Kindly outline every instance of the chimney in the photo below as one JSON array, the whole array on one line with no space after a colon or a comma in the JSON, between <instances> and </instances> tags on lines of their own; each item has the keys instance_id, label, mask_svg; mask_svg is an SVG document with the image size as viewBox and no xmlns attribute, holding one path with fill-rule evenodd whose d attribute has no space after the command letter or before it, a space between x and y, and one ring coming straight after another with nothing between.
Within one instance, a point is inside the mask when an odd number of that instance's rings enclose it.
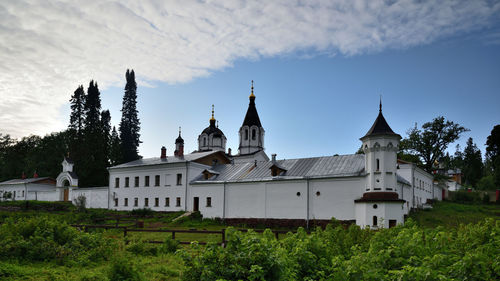
<instances>
[{"instance_id":1,"label":"chimney","mask_svg":"<svg viewBox=\"0 0 500 281\"><path fill-rule=\"evenodd\" d=\"M228 148L228 155L231 156L231 152L232 152L231 148Z\"/></svg>"},{"instance_id":2,"label":"chimney","mask_svg":"<svg viewBox=\"0 0 500 281\"><path fill-rule=\"evenodd\" d=\"M277 154L272 154L272 163L275 163L276 162L276 158Z\"/></svg>"},{"instance_id":3,"label":"chimney","mask_svg":"<svg viewBox=\"0 0 500 281\"><path fill-rule=\"evenodd\" d=\"M167 158L166 153L166 148L163 146L161 149L161 157L159 158L164 159L165 159Z\"/></svg>"}]
</instances>

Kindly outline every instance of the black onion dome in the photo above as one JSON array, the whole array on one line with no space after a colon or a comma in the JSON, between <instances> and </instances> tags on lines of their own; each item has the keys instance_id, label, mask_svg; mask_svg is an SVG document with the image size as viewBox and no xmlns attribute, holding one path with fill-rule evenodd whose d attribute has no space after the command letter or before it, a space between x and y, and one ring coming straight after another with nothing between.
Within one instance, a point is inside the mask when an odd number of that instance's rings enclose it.
<instances>
[{"instance_id":1,"label":"black onion dome","mask_svg":"<svg viewBox=\"0 0 500 281\"><path fill-rule=\"evenodd\" d=\"M202 134L212 135L213 133L214 137L221 137L224 135L222 131L218 128L215 125L215 119L211 120L210 121L210 126L206 128L202 131Z\"/></svg>"},{"instance_id":2,"label":"black onion dome","mask_svg":"<svg viewBox=\"0 0 500 281\"><path fill-rule=\"evenodd\" d=\"M249 99L250 99L250 101L248 109L242 126L250 126L248 127L255 125L259 127L262 127L260 120L255 104L255 97L252 92L252 94Z\"/></svg>"},{"instance_id":3,"label":"black onion dome","mask_svg":"<svg viewBox=\"0 0 500 281\"><path fill-rule=\"evenodd\" d=\"M176 139L175 143L184 143L184 142L183 138L179 135L180 136Z\"/></svg>"}]
</instances>

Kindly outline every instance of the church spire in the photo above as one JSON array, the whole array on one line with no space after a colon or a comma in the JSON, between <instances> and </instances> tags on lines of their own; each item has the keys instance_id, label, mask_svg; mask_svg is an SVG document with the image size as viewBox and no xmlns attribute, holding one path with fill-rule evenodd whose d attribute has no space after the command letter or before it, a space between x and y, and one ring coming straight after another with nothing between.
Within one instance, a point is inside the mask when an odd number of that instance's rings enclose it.
<instances>
[{"instance_id":1,"label":"church spire","mask_svg":"<svg viewBox=\"0 0 500 281\"><path fill-rule=\"evenodd\" d=\"M214 106L212 103L212 113L210 121L213 121L211 120L215 121L214 114Z\"/></svg>"},{"instance_id":2,"label":"church spire","mask_svg":"<svg viewBox=\"0 0 500 281\"><path fill-rule=\"evenodd\" d=\"M251 96L250 94L249 98L254 98L255 100L254 89L254 85L253 87L254 82L255 81L251 80Z\"/></svg>"},{"instance_id":3,"label":"church spire","mask_svg":"<svg viewBox=\"0 0 500 281\"><path fill-rule=\"evenodd\" d=\"M382 95L380 95L379 111L379 113L382 113Z\"/></svg>"}]
</instances>

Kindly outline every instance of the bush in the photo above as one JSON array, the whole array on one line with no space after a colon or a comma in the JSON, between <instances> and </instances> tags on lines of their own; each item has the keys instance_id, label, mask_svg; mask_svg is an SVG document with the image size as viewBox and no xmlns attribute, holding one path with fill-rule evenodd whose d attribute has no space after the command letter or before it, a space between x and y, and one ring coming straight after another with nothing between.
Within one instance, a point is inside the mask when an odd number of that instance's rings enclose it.
<instances>
[{"instance_id":1,"label":"bush","mask_svg":"<svg viewBox=\"0 0 500 281\"><path fill-rule=\"evenodd\" d=\"M162 252L165 253L174 253L179 247L179 241L175 240L170 237L167 237L165 240L164 244L162 246Z\"/></svg>"},{"instance_id":2,"label":"bush","mask_svg":"<svg viewBox=\"0 0 500 281\"><path fill-rule=\"evenodd\" d=\"M54 211L66 211L70 210L74 208L72 203L70 202L54 201L56 202L28 200L26 201L6 201L0 202L0 206L7 206L18 207L23 210L33 210Z\"/></svg>"},{"instance_id":3,"label":"bush","mask_svg":"<svg viewBox=\"0 0 500 281\"><path fill-rule=\"evenodd\" d=\"M74 199L74 204L76 207L77 211L82 212L86 212L86 200L87 202L85 195L81 194L81 195Z\"/></svg>"},{"instance_id":4,"label":"bush","mask_svg":"<svg viewBox=\"0 0 500 281\"><path fill-rule=\"evenodd\" d=\"M31 261L56 261L63 264L88 263L106 260L111 256L115 246L114 241L104 238L99 234L92 234L81 232L61 221L44 217L37 217L16 220L8 219L0 227L0 259L7 260L13 259Z\"/></svg>"},{"instance_id":5,"label":"bush","mask_svg":"<svg viewBox=\"0 0 500 281\"><path fill-rule=\"evenodd\" d=\"M128 260L122 257L115 260L111 267L109 274L109 281L139 281L143 279L139 272Z\"/></svg>"},{"instance_id":6,"label":"bush","mask_svg":"<svg viewBox=\"0 0 500 281\"><path fill-rule=\"evenodd\" d=\"M480 194L476 192L469 192L465 190L461 190L459 191L453 192L449 192L450 196L450 201L454 201L460 203L480 203L481 201Z\"/></svg>"},{"instance_id":7,"label":"bush","mask_svg":"<svg viewBox=\"0 0 500 281\"><path fill-rule=\"evenodd\" d=\"M500 221L489 219L477 224L463 225L457 228L444 229L440 227L430 229L418 227L411 219L403 226L373 231L353 225L348 228L327 226L325 230L318 228L309 235L301 228L295 234L289 233L286 238L278 241L270 231L266 230L262 236L253 232L243 233L231 229L227 230L228 243L225 249L213 243L204 248L195 245L189 250L177 251L182 257L186 266L182 276L183 280L370 280L498 280L500 276Z\"/></svg>"},{"instance_id":8,"label":"bush","mask_svg":"<svg viewBox=\"0 0 500 281\"><path fill-rule=\"evenodd\" d=\"M153 212L150 208L141 208L139 209L134 209L130 212L131 214L132 215L142 217L150 216L154 214L154 210Z\"/></svg>"}]
</instances>

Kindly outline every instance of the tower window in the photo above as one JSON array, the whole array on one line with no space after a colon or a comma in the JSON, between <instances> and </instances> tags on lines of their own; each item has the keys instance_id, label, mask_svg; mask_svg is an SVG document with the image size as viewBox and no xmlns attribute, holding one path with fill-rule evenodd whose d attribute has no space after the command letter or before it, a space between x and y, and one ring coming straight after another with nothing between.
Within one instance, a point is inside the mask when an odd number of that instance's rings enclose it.
<instances>
[{"instance_id":1,"label":"tower window","mask_svg":"<svg viewBox=\"0 0 500 281\"><path fill-rule=\"evenodd\" d=\"M252 129L252 140L255 140L256 138L256 130L254 129Z\"/></svg>"},{"instance_id":2,"label":"tower window","mask_svg":"<svg viewBox=\"0 0 500 281\"><path fill-rule=\"evenodd\" d=\"M376 226L377 226L378 220L377 216L373 216L373 224L371 225Z\"/></svg>"},{"instance_id":3,"label":"tower window","mask_svg":"<svg viewBox=\"0 0 500 281\"><path fill-rule=\"evenodd\" d=\"M248 129L245 129L245 138L243 139L248 140Z\"/></svg>"},{"instance_id":4,"label":"tower window","mask_svg":"<svg viewBox=\"0 0 500 281\"><path fill-rule=\"evenodd\" d=\"M376 159L376 170L379 171L380 169L380 163L379 159Z\"/></svg>"},{"instance_id":5,"label":"tower window","mask_svg":"<svg viewBox=\"0 0 500 281\"><path fill-rule=\"evenodd\" d=\"M206 137L204 137L203 140L203 146L206 146Z\"/></svg>"}]
</instances>

